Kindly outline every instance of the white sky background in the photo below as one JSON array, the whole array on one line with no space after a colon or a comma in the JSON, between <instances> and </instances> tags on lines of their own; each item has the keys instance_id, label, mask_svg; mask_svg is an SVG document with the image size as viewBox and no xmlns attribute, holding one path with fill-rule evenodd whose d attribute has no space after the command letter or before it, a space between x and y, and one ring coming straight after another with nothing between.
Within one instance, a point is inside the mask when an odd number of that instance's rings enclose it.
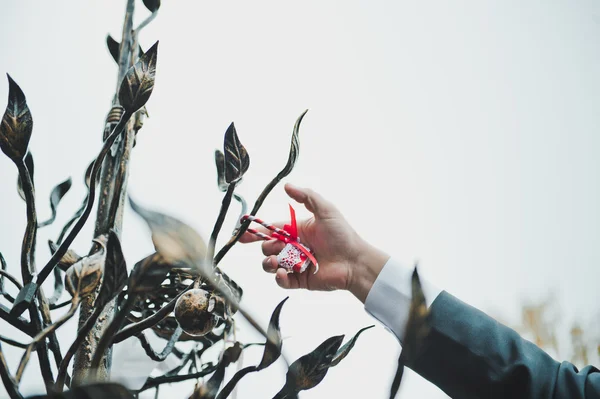
<instances>
[{"instance_id":1,"label":"white sky background","mask_svg":"<svg viewBox=\"0 0 600 399\"><path fill-rule=\"evenodd\" d=\"M293 122L304 109L310 109L301 126L301 158L288 181L315 189L340 207L354 227L368 240L405 262L420 261L422 272L441 287L512 324L519 324L521 304L555 295L561 317L561 356L570 357L567 330L574 320L595 332L591 319L599 314L600 244L600 3L591 0L410 2L386 1L165 1L157 18L141 35L144 49L160 38L156 86L148 105L150 116L139 136L132 160L129 192L142 204L182 218L208 238L223 196L217 189L213 158L229 123L234 120L241 140L250 153L251 167L238 191L251 202L286 162ZM30 147L35 159L39 219L50 215L47 197L54 185L73 175L74 186L59 208L59 219L53 226L39 231L38 267L50 257L45 242L55 237L85 196L82 180L86 165L100 150L102 127L116 84L116 67L104 46L107 32L120 39L124 1L3 2L0 18L0 72L9 72L24 90L35 121ZM285 354L293 361L332 335L351 334L374 322L349 293L283 292L262 269L259 245L234 248L221 265L246 289L243 303L265 327L276 303L289 294L281 319ZM400 347L380 325L362 336L352 353L316 388L300 395L305 398L348 397L387 398ZM17 170L7 157L0 157L0 250L17 276L26 207L15 192ZM269 369L241 380L238 399L270 397L283 385L285 369L281 361ZM153 250L146 227L127 209L123 242L129 266ZM400 397L445 397L439 390L408 371ZM258 215L269 221L287 218L287 196L278 186ZM42 389L35 355L25 375L23 391L30 395ZM193 388L190 382L162 390L164 397L187 397ZM59 331L63 352L76 334L74 321ZM73 245L79 253L88 252L91 228L87 228ZM241 321L240 341L262 340ZM220 239L223 243L239 209L234 203ZM22 352L3 344L14 371ZM6 323L0 323L0 333L27 340ZM9 86L0 78L0 108L4 107ZM262 349L248 352L245 365L258 361ZM137 22L148 14L141 2L137 3Z\"/></svg>"}]
</instances>

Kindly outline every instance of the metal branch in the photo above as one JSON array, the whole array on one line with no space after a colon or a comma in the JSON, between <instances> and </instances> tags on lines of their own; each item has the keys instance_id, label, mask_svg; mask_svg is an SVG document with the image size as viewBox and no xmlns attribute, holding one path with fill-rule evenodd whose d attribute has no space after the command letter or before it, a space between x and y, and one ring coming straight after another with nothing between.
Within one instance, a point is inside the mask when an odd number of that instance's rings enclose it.
<instances>
[{"instance_id":1,"label":"metal branch","mask_svg":"<svg viewBox=\"0 0 600 399\"><path fill-rule=\"evenodd\" d=\"M239 228L241 224L241 219L247 212L247 202L244 197L235 193L233 195L236 200L240 203L241 207L239 216L237 221L236 222L236 226L233 233L231 234L233 235L236 233Z\"/></svg>"},{"instance_id":2,"label":"metal branch","mask_svg":"<svg viewBox=\"0 0 600 399\"><path fill-rule=\"evenodd\" d=\"M109 136L105 141L103 146L93 166L91 176L92 179L85 209L73 228L47 263L37 276L36 279L38 286L42 284L56 265L66 252L86 222L92 210L95 201L96 187L96 183L98 179L98 175L103 161L117 137L121 135L125 129L128 122L132 115L125 112L117 125Z\"/></svg>"},{"instance_id":3,"label":"metal branch","mask_svg":"<svg viewBox=\"0 0 600 399\"><path fill-rule=\"evenodd\" d=\"M0 270L2 271L6 271L7 267L6 261L5 260L1 253L0 254ZM0 294L3 293L4 293L4 279L3 275L0 275Z\"/></svg>"},{"instance_id":4,"label":"metal branch","mask_svg":"<svg viewBox=\"0 0 600 399\"><path fill-rule=\"evenodd\" d=\"M192 357L194 357L196 353L196 351L194 347L189 353L185 354L185 356L181 358L181 361L179 365L171 370L165 373L164 376L168 377L169 376L177 375L187 364L187 363L191 361ZM176 348L174 346L173 354L175 354L175 350Z\"/></svg>"},{"instance_id":5,"label":"metal branch","mask_svg":"<svg viewBox=\"0 0 600 399\"><path fill-rule=\"evenodd\" d=\"M227 253L238 241L241 237L246 231L250 224L249 220L242 223L236 234L231 237L229 241L225 244L217 254L214 259L214 264L217 265ZM275 186L279 183L281 179L278 175L267 185L256 200L250 215L255 216L266 198Z\"/></svg>"},{"instance_id":6,"label":"metal branch","mask_svg":"<svg viewBox=\"0 0 600 399\"><path fill-rule=\"evenodd\" d=\"M142 29L144 28L157 17L158 9L153 12L152 12L150 16L143 21L137 28L136 27L134 31L134 35L137 39L137 36Z\"/></svg>"},{"instance_id":7,"label":"metal branch","mask_svg":"<svg viewBox=\"0 0 600 399\"><path fill-rule=\"evenodd\" d=\"M21 271L24 284L31 283L36 272L35 263L35 244L37 232L37 217L35 207L35 199L34 188L31 176L24 161L17 164L19 175L26 201L27 215L27 225L23 240L21 255ZM41 331L43 327L41 318L48 324L51 324L50 314L47 301L41 289L36 293L39 301L39 313L33 300L29 307L30 318L35 332ZM48 346L44 339L41 343L40 349L37 353L39 359L41 372L47 389L49 390L54 383L47 351ZM59 360L60 352L55 335L51 335L50 347ZM16 300L13 309L19 304Z\"/></svg>"},{"instance_id":8,"label":"metal branch","mask_svg":"<svg viewBox=\"0 0 600 399\"><path fill-rule=\"evenodd\" d=\"M50 304L50 310L54 310L59 309L66 306L70 305L71 301L72 300L67 300L58 304Z\"/></svg>"},{"instance_id":9,"label":"metal branch","mask_svg":"<svg viewBox=\"0 0 600 399\"><path fill-rule=\"evenodd\" d=\"M179 339L183 332L182 327L177 327L162 352L159 353L154 350L148 341L147 338L143 332L136 336L139 340L146 353L152 360L157 361L164 361L171 352L175 344Z\"/></svg>"},{"instance_id":10,"label":"metal branch","mask_svg":"<svg viewBox=\"0 0 600 399\"><path fill-rule=\"evenodd\" d=\"M23 287L16 278L4 270L0 269L0 275L4 277L13 283L19 290L23 288Z\"/></svg>"},{"instance_id":11,"label":"metal branch","mask_svg":"<svg viewBox=\"0 0 600 399\"><path fill-rule=\"evenodd\" d=\"M123 125L123 126L124 133L119 137L123 138L115 145L111 154L102 165L102 176L100 184L100 193L94 235L96 236L108 233L112 228L119 236L122 229L123 211L126 194L129 165L129 161L135 138L130 122ZM90 345L86 346L81 346L76 354L74 362L73 383L78 384L84 382L92 367L90 362L93 352L98 349L96 335L101 335L106 332L115 316L116 309L114 298L107 305L99 316L97 322L88 333L87 338ZM134 60L132 55L133 45L133 19L135 7L135 0L127 0L123 25L122 37L118 60L118 72L115 95L113 101L113 107L118 105L118 93L122 82L130 66ZM92 372L101 380L107 380L110 374L111 354L110 349L102 358L101 367ZM91 295L90 300L82 302L79 322L81 327L90 315L94 313L94 300L96 295ZM129 115L127 122L133 115ZM103 355L106 350L101 350ZM112 331L113 335L118 331Z\"/></svg>"},{"instance_id":12,"label":"metal branch","mask_svg":"<svg viewBox=\"0 0 600 399\"><path fill-rule=\"evenodd\" d=\"M21 380L24 370L29 360L30 355L32 351L36 348L38 344L44 340L46 336L50 334L54 331L61 326L71 318L75 312L79 304L79 300L75 297L69 310L65 315L36 335L31 343L27 347L25 352L23 355L16 373L15 378L18 385ZM57 364L60 365L60 362Z\"/></svg>"},{"instance_id":13,"label":"metal branch","mask_svg":"<svg viewBox=\"0 0 600 399\"><path fill-rule=\"evenodd\" d=\"M164 376L157 377L153 378L149 378L144 385L138 392L142 392L148 389L154 388L160 385L167 383L174 383L203 377L212 373L217 370L217 366L209 363L206 367L199 371L198 372L184 375Z\"/></svg>"},{"instance_id":14,"label":"metal branch","mask_svg":"<svg viewBox=\"0 0 600 399\"><path fill-rule=\"evenodd\" d=\"M213 261L216 243L218 235L221 229L228 210L231 202L232 198L236 185L236 181L229 183L227 191L223 199L219 214L214 226L210 239L207 254L207 263L212 265Z\"/></svg>"},{"instance_id":15,"label":"metal branch","mask_svg":"<svg viewBox=\"0 0 600 399\"><path fill-rule=\"evenodd\" d=\"M48 354L48 346L45 340L40 343L39 350L36 351L38 356L41 371L47 391L51 391L50 390L54 383L54 380ZM33 303L29 307L29 313L32 320L32 325L35 333L36 333L42 330L42 321L39 313L36 307Z\"/></svg>"},{"instance_id":16,"label":"metal branch","mask_svg":"<svg viewBox=\"0 0 600 399\"><path fill-rule=\"evenodd\" d=\"M79 329L76 338L69 348L62 361L59 367L55 388L56 392L62 392L67 378L67 371L69 363L87 336L94 326L103 309L98 306L85 322Z\"/></svg>"},{"instance_id":17,"label":"metal branch","mask_svg":"<svg viewBox=\"0 0 600 399\"><path fill-rule=\"evenodd\" d=\"M24 284L31 282L36 271L34 262L35 256L35 245L37 229L37 216L35 208L34 189L30 174L24 161L17 164L20 180L22 184L26 202L27 216L27 224L25 233L23 239L21 254L21 271Z\"/></svg>"},{"instance_id":18,"label":"metal branch","mask_svg":"<svg viewBox=\"0 0 600 399\"><path fill-rule=\"evenodd\" d=\"M4 342L12 346L13 346L24 349L27 347L27 344L22 343L14 340L10 338L0 335L0 342Z\"/></svg>"},{"instance_id":19,"label":"metal branch","mask_svg":"<svg viewBox=\"0 0 600 399\"><path fill-rule=\"evenodd\" d=\"M105 330L97 344L95 351L93 355L90 367L97 372L98 369L107 349L111 346L114 336L121 327L127 316L135 304L135 296L129 295L122 308L118 311Z\"/></svg>"},{"instance_id":20,"label":"metal branch","mask_svg":"<svg viewBox=\"0 0 600 399\"><path fill-rule=\"evenodd\" d=\"M2 349L2 347L0 344L0 376L7 391L11 399L22 399L23 397L18 390L17 383L10 374Z\"/></svg>"},{"instance_id":21,"label":"metal branch","mask_svg":"<svg viewBox=\"0 0 600 399\"><path fill-rule=\"evenodd\" d=\"M193 287L193 283L183 290L165 306L152 315L138 322L129 325L117 333L112 342L113 344L118 343L132 336L140 333L145 329L153 327L170 314L174 310L177 300L186 292Z\"/></svg>"},{"instance_id":22,"label":"metal branch","mask_svg":"<svg viewBox=\"0 0 600 399\"><path fill-rule=\"evenodd\" d=\"M5 305L0 304L0 318L1 318L9 323L14 327L25 333L30 336L35 336L36 332L33 326L26 320L22 317L16 317L10 314L9 309L4 306Z\"/></svg>"}]
</instances>

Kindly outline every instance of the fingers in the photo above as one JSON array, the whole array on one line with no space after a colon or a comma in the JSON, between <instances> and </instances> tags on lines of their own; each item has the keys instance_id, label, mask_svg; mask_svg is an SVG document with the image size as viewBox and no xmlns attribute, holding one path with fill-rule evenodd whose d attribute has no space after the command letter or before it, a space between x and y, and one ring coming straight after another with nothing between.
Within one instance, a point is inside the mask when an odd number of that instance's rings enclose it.
<instances>
[{"instance_id":1,"label":"fingers","mask_svg":"<svg viewBox=\"0 0 600 399\"><path fill-rule=\"evenodd\" d=\"M287 289L296 289L300 288L300 282L298 273L288 273L284 268L279 268L276 272L275 280L280 287Z\"/></svg>"},{"instance_id":2,"label":"fingers","mask_svg":"<svg viewBox=\"0 0 600 399\"><path fill-rule=\"evenodd\" d=\"M262 263L263 268L266 272L276 274L275 279L277 284L281 287L287 289L297 289L302 287L300 278L298 273L288 273L284 268L278 268L277 257L272 255L264 259Z\"/></svg>"},{"instance_id":3,"label":"fingers","mask_svg":"<svg viewBox=\"0 0 600 399\"><path fill-rule=\"evenodd\" d=\"M239 241L241 243L249 243L262 240L261 238L253 234L246 231L240 238Z\"/></svg>"},{"instance_id":4,"label":"fingers","mask_svg":"<svg viewBox=\"0 0 600 399\"><path fill-rule=\"evenodd\" d=\"M276 255L280 253L282 251L286 244L284 242L277 240L273 239L273 240L263 242L261 247L262 251L265 256Z\"/></svg>"},{"instance_id":5,"label":"fingers","mask_svg":"<svg viewBox=\"0 0 600 399\"><path fill-rule=\"evenodd\" d=\"M288 183L285 186L285 191L291 198L300 203L304 204L307 209L317 217L325 218L331 216L331 214L336 212L336 208L329 202L320 195L312 190L307 188L301 188Z\"/></svg>"},{"instance_id":6,"label":"fingers","mask_svg":"<svg viewBox=\"0 0 600 399\"><path fill-rule=\"evenodd\" d=\"M270 273L276 273L278 266L277 257L274 255L270 255L272 256L269 256L263 260L262 265L264 271Z\"/></svg>"}]
</instances>

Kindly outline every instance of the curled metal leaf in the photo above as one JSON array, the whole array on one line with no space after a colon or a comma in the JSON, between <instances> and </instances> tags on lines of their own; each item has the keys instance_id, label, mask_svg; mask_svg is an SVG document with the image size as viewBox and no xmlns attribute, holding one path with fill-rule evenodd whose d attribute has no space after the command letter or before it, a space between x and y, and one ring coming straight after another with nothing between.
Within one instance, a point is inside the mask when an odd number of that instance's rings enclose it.
<instances>
[{"instance_id":1,"label":"curled metal leaf","mask_svg":"<svg viewBox=\"0 0 600 399\"><path fill-rule=\"evenodd\" d=\"M161 2L160 0L143 0L143 3L149 11L154 12L158 10L160 8Z\"/></svg>"},{"instance_id":2,"label":"curled metal leaf","mask_svg":"<svg viewBox=\"0 0 600 399\"><path fill-rule=\"evenodd\" d=\"M290 297L287 297L277 305L271 316L267 333L268 338L265 344L263 355L261 361L258 366L252 366L246 367L240 370L235 374L221 391L216 399L225 399L230 395L239 381L247 374L265 369L276 361L281 356L282 340L279 324L280 313L284 304Z\"/></svg>"},{"instance_id":3,"label":"curled metal leaf","mask_svg":"<svg viewBox=\"0 0 600 399\"><path fill-rule=\"evenodd\" d=\"M102 308L116 296L121 292L125 285L128 277L126 264L119 239L114 230L110 230L107 241L102 285L99 293L95 300L94 306Z\"/></svg>"},{"instance_id":4,"label":"curled metal leaf","mask_svg":"<svg viewBox=\"0 0 600 399\"><path fill-rule=\"evenodd\" d=\"M225 368L231 364L236 362L239 358L243 348L239 342L235 342L235 344L225 350L216 370L209 380L204 384L198 385L189 399L213 399L217 397L218 390L223 381L225 373Z\"/></svg>"},{"instance_id":5,"label":"curled metal leaf","mask_svg":"<svg viewBox=\"0 0 600 399\"><path fill-rule=\"evenodd\" d=\"M31 151L28 151L25 157L25 164L29 173L32 182L33 184L34 178L34 163ZM25 194L23 190L23 185L20 177L18 177L17 182L17 190L20 197L23 201L26 201Z\"/></svg>"},{"instance_id":6,"label":"curled metal leaf","mask_svg":"<svg viewBox=\"0 0 600 399\"><path fill-rule=\"evenodd\" d=\"M291 141L290 150L287 163L277 176L277 179L280 180L289 175L293 169L297 160L299 156L300 148L299 135L299 131L301 123L304 117L309 110L307 109L299 116L295 123L293 130Z\"/></svg>"},{"instance_id":7,"label":"curled metal leaf","mask_svg":"<svg viewBox=\"0 0 600 399\"><path fill-rule=\"evenodd\" d=\"M227 192L228 184L225 180L225 159L224 155L218 148L215 152L215 162L217 170L217 182L219 190L223 192Z\"/></svg>"},{"instance_id":8,"label":"curled metal leaf","mask_svg":"<svg viewBox=\"0 0 600 399\"><path fill-rule=\"evenodd\" d=\"M92 161L88 166L85 173L84 178L84 183L88 191L80 207L67 223L63 227L57 241L60 244L68 231L72 224L75 223L84 212L87 205L89 195L91 180L91 175L93 168L94 162ZM53 253L57 251L54 249Z\"/></svg>"},{"instance_id":9,"label":"curled metal leaf","mask_svg":"<svg viewBox=\"0 0 600 399\"><path fill-rule=\"evenodd\" d=\"M173 264L181 263L193 268L201 267L205 262L207 248L203 239L196 231L186 224L174 218L158 212L148 210L135 203L130 197L130 203L133 210L145 220L151 230L153 243L156 250L164 258L166 263ZM205 271L212 271L212 269L204 267Z\"/></svg>"},{"instance_id":10,"label":"curled metal leaf","mask_svg":"<svg viewBox=\"0 0 600 399\"><path fill-rule=\"evenodd\" d=\"M69 178L55 187L52 191L50 197L50 205L52 214L50 218L44 222L38 223L38 228L46 226L51 224L55 221L57 212L57 208L60 202L64 196L70 189L72 185L72 180L69 176Z\"/></svg>"},{"instance_id":11,"label":"curled metal leaf","mask_svg":"<svg viewBox=\"0 0 600 399\"><path fill-rule=\"evenodd\" d=\"M119 63L120 43L115 40L111 35L107 35L106 41L107 47L113 59L117 64ZM144 53L141 47L141 45L138 49L138 56L140 56Z\"/></svg>"},{"instance_id":12,"label":"curled metal leaf","mask_svg":"<svg viewBox=\"0 0 600 399\"><path fill-rule=\"evenodd\" d=\"M119 100L120 104L128 113L132 114L144 106L148 100L153 90L155 80L158 40L147 52L143 54L135 64L128 70L121 83L119 91Z\"/></svg>"},{"instance_id":13,"label":"curled metal leaf","mask_svg":"<svg viewBox=\"0 0 600 399\"><path fill-rule=\"evenodd\" d=\"M111 35L107 35L106 40L107 47L114 61L118 64L120 48L120 43L115 40Z\"/></svg>"},{"instance_id":14,"label":"curled metal leaf","mask_svg":"<svg viewBox=\"0 0 600 399\"><path fill-rule=\"evenodd\" d=\"M424 340L428 335L431 329L430 322L430 311L427 307L427 305L418 274L417 267L415 266L412 276L411 282L412 296L403 344L403 348L399 358L397 370L395 374L390 391L390 399L395 398L400 386L403 377L404 367L407 363L415 360L423 345Z\"/></svg>"},{"instance_id":15,"label":"curled metal leaf","mask_svg":"<svg viewBox=\"0 0 600 399\"><path fill-rule=\"evenodd\" d=\"M313 351L310 353L301 357L291 364L286 375L286 381L284 386L276 396L281 398L296 394L301 391L310 389L316 386L324 379L339 348L345 336L341 335L332 337L326 340Z\"/></svg>"},{"instance_id":16,"label":"curled metal leaf","mask_svg":"<svg viewBox=\"0 0 600 399\"><path fill-rule=\"evenodd\" d=\"M74 297L83 298L93 293L100 283L102 279L104 265L106 254L105 242L106 238L103 236L95 242L100 243L101 249L93 254L83 258L68 269L65 278L65 286L68 292Z\"/></svg>"},{"instance_id":17,"label":"curled metal leaf","mask_svg":"<svg viewBox=\"0 0 600 399\"><path fill-rule=\"evenodd\" d=\"M250 161L248 154L245 148L241 143L238 136L233 122L232 122L225 133L224 144L225 177L225 181L227 184L240 180L249 167Z\"/></svg>"},{"instance_id":18,"label":"curled metal leaf","mask_svg":"<svg viewBox=\"0 0 600 399\"><path fill-rule=\"evenodd\" d=\"M281 335L279 323L280 314L283 306L290 297L285 297L277 306L273 312L270 319L267 334L269 338L266 342L262 359L257 368L257 371L266 368L275 362L280 357L283 340Z\"/></svg>"},{"instance_id":19,"label":"curled metal leaf","mask_svg":"<svg viewBox=\"0 0 600 399\"><path fill-rule=\"evenodd\" d=\"M417 267L415 267L411 278L412 294L411 305L409 311L409 315L403 345L403 350L404 356L407 360L412 361L417 358L417 356L420 351L425 338L430 333L430 311L427 306L426 301L419 278Z\"/></svg>"},{"instance_id":20,"label":"curled metal leaf","mask_svg":"<svg viewBox=\"0 0 600 399\"><path fill-rule=\"evenodd\" d=\"M83 258L77 254L73 249L69 249L61 259L58 264L61 270L65 271L74 264ZM48 240L48 243L51 254L54 254L58 249L60 247L51 240Z\"/></svg>"},{"instance_id":21,"label":"curled metal leaf","mask_svg":"<svg viewBox=\"0 0 600 399\"><path fill-rule=\"evenodd\" d=\"M0 124L0 148L11 160L17 164L21 162L26 154L33 127L33 122L30 110L27 105L24 93L14 80L7 74L9 85L8 103L4 115Z\"/></svg>"},{"instance_id":22,"label":"curled metal leaf","mask_svg":"<svg viewBox=\"0 0 600 399\"><path fill-rule=\"evenodd\" d=\"M140 295L152 292L158 289L164 281L172 266L165 259L160 253L154 253L136 263L129 277L128 284L127 282L129 295Z\"/></svg>"},{"instance_id":23,"label":"curled metal leaf","mask_svg":"<svg viewBox=\"0 0 600 399\"><path fill-rule=\"evenodd\" d=\"M160 352L156 352L148 341L145 334L143 332L136 336L140 342L148 357L153 360L160 362L165 360L172 352L175 347L175 343L177 343L184 332L182 328L178 327L171 335L164 349Z\"/></svg>"},{"instance_id":24,"label":"curled metal leaf","mask_svg":"<svg viewBox=\"0 0 600 399\"><path fill-rule=\"evenodd\" d=\"M352 349L361 333L369 329L374 327L374 325L370 325L372 326L365 327L359 330L350 341L349 341L340 348L339 349L331 362L330 367L333 367L339 364L348 354Z\"/></svg>"}]
</instances>

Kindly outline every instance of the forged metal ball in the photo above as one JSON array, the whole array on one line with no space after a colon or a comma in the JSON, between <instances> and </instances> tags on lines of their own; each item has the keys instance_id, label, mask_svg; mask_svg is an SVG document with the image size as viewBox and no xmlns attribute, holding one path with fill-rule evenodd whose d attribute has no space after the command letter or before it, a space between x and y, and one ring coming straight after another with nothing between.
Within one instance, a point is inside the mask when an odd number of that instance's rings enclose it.
<instances>
[{"instance_id":1,"label":"forged metal ball","mask_svg":"<svg viewBox=\"0 0 600 399\"><path fill-rule=\"evenodd\" d=\"M202 289L192 289L181 296L178 300L175 307L175 317L183 331L192 336L201 336L206 334L211 331L216 326L217 318L211 312L214 306L214 302L210 300L210 293Z\"/></svg>"}]
</instances>

